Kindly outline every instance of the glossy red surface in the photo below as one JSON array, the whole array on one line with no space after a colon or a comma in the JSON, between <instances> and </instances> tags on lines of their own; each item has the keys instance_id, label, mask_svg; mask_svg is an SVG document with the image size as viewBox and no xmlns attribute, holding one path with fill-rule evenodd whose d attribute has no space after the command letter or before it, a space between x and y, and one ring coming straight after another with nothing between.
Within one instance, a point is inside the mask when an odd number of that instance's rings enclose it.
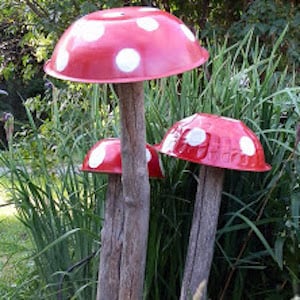
<instances>
[{"instance_id":1,"label":"glossy red surface","mask_svg":"<svg viewBox=\"0 0 300 300\"><path fill-rule=\"evenodd\" d=\"M147 7L124 7L98 11L84 16L72 24L63 34L55 47L52 57L44 66L45 72L54 77L75 81L86 82L125 82L140 81L168 76L184 72L205 63L209 57L208 51L201 47L194 35L182 21L170 14L155 8Z\"/></svg>"},{"instance_id":2,"label":"glossy red surface","mask_svg":"<svg viewBox=\"0 0 300 300\"><path fill-rule=\"evenodd\" d=\"M84 159L81 170L83 171L116 174L121 174L122 172L121 160L120 145L120 140L116 138L109 138L98 141L88 152ZM146 156L148 164L149 177L162 178L164 177L158 154L154 147L148 144L146 146Z\"/></svg>"},{"instance_id":3,"label":"glossy red surface","mask_svg":"<svg viewBox=\"0 0 300 300\"><path fill-rule=\"evenodd\" d=\"M182 159L201 164L223 168L258 172L271 170L271 166L265 162L264 152L261 144L257 136L242 122L238 120L202 113L197 113L176 123L169 129L161 143L155 148L162 153Z\"/></svg>"}]
</instances>

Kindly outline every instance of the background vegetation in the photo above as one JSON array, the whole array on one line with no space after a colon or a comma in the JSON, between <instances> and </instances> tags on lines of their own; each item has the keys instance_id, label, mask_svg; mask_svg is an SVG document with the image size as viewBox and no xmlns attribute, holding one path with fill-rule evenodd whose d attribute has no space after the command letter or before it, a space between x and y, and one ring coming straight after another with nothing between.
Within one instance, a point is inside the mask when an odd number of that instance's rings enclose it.
<instances>
[{"instance_id":1,"label":"background vegetation","mask_svg":"<svg viewBox=\"0 0 300 300\"><path fill-rule=\"evenodd\" d=\"M67 26L79 16L96 9L133 4L154 5L178 15L198 33L211 56L209 62L202 68L177 76L145 83L146 103L147 139L149 143L159 143L168 128L175 122L196 112L206 112L241 119L259 136L264 146L267 161L272 165L272 171L262 174L227 171L226 176L209 293L212 299L290 299L299 292L299 211L299 132L300 100L299 75L299 36L300 10L298 1L237 1L233 4L225 1L174 1L97 1L3 0L0 5L3 13L0 17L1 35L0 55L1 73L1 88L9 90L9 96L1 95L0 109L13 112L17 118L16 133L8 151L1 154L1 166L5 166L0 182L17 208L18 215L30 234L33 251L28 262L32 263L32 280L28 280L28 274L12 288L4 291L4 299L94 299L95 292L100 244L99 237L101 228L106 188L106 176L86 174L79 171L79 166L87 150L99 139L118 135L118 103L111 85L85 85L53 80L45 82L42 64L50 56L57 39ZM199 166L162 156L167 179L152 182L151 219L145 288L145 299L177 299L182 275ZM0 228L5 229L4 225L1 221Z\"/></svg>"},{"instance_id":2,"label":"background vegetation","mask_svg":"<svg viewBox=\"0 0 300 300\"><path fill-rule=\"evenodd\" d=\"M18 293L20 297L23 295L29 294L30 290L34 289L35 272L34 271L34 263L30 259L32 246L30 242L29 234L23 225L14 215L12 209L1 207L0 210L0 236L1 240L0 249L0 276L1 280L0 285L0 296L3 300L9 291L18 289ZM27 284L27 288L21 290L24 285L29 280L32 284ZM3 204L2 200L0 204Z\"/></svg>"}]
</instances>

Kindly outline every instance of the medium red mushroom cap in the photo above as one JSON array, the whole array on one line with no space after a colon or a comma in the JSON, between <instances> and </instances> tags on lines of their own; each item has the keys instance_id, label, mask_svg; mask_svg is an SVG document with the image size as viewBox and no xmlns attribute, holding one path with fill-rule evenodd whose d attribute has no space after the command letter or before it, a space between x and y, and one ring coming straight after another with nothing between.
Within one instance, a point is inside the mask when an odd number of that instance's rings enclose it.
<instances>
[{"instance_id":1,"label":"medium red mushroom cap","mask_svg":"<svg viewBox=\"0 0 300 300\"><path fill-rule=\"evenodd\" d=\"M264 152L261 143L255 134L241 121L225 117L201 113L197 113L176 123L169 129L161 143L155 148L162 153L182 159L201 164L223 168L250 171L267 171L271 169L271 166L265 162Z\"/></svg>"},{"instance_id":2,"label":"medium red mushroom cap","mask_svg":"<svg viewBox=\"0 0 300 300\"><path fill-rule=\"evenodd\" d=\"M84 159L81 170L83 171L116 174L122 174L121 158L120 143L120 139L114 138L109 138L98 141L88 152ZM164 177L158 154L155 148L147 143L145 151L146 151L146 157L148 165L149 176L151 177L160 178Z\"/></svg>"},{"instance_id":3,"label":"medium red mushroom cap","mask_svg":"<svg viewBox=\"0 0 300 300\"><path fill-rule=\"evenodd\" d=\"M152 7L125 7L98 11L84 16L72 24L64 33L58 42L51 58L44 66L45 72L57 78L83 82L127 82L140 81L174 75L195 68L208 60L209 55L207 51L201 47L190 29L179 19L168 13Z\"/></svg>"}]
</instances>

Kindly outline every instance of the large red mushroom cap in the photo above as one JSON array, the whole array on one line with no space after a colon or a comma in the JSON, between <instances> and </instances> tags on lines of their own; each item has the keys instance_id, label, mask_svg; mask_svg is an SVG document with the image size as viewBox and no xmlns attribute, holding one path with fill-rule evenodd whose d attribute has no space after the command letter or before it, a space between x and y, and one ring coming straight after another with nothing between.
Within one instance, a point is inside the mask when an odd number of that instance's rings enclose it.
<instances>
[{"instance_id":1,"label":"large red mushroom cap","mask_svg":"<svg viewBox=\"0 0 300 300\"><path fill-rule=\"evenodd\" d=\"M271 169L271 166L265 162L264 152L261 143L255 134L241 121L230 118L201 113L197 113L174 124L168 131L162 141L156 148L162 153L182 159L201 164L223 168L250 171L267 171Z\"/></svg>"},{"instance_id":2,"label":"large red mushroom cap","mask_svg":"<svg viewBox=\"0 0 300 300\"><path fill-rule=\"evenodd\" d=\"M45 72L54 77L75 81L86 82L132 82L164 77L190 70L202 64L208 60L209 54L199 43L189 28L179 19L168 13L152 7L125 7L98 11L84 16L72 24L64 33L55 47L52 57L44 66Z\"/></svg>"},{"instance_id":3,"label":"large red mushroom cap","mask_svg":"<svg viewBox=\"0 0 300 300\"><path fill-rule=\"evenodd\" d=\"M95 172L113 174L122 174L121 157L120 144L120 140L116 138L109 138L98 141L88 152L84 159L81 170L89 172ZM155 148L147 143L145 151L146 151L146 158L148 165L149 176L156 178L162 178L164 177L161 165L158 154Z\"/></svg>"}]
</instances>

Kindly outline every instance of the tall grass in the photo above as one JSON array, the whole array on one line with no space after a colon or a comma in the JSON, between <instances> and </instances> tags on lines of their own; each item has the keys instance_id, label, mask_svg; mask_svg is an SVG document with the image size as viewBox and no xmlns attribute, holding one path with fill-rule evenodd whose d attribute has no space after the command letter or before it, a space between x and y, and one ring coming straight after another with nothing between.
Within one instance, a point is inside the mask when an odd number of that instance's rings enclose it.
<instances>
[{"instance_id":1,"label":"tall grass","mask_svg":"<svg viewBox=\"0 0 300 300\"><path fill-rule=\"evenodd\" d=\"M35 299L68 299L72 297L79 299L86 299L95 298L95 293L98 265L99 239L103 215L104 198L106 187L106 178L102 176L92 176L79 172L80 164L88 148L100 137L108 131L108 120L107 115L105 125L100 117L101 112L95 109L95 102L98 102L99 88L95 86L91 92L91 104L86 107L84 102L72 101L70 103L60 102L58 91L53 87L53 104L54 110L49 112L49 119L45 121L38 127L29 106L30 102L25 105L29 123L29 127L23 130L26 134L26 140L12 145L9 153L2 156L2 161L10 171L6 174L10 177L10 189L11 200L15 203L20 219L30 231L35 250L33 258L40 277L40 286L35 295L27 295Z\"/></svg>"},{"instance_id":2,"label":"tall grass","mask_svg":"<svg viewBox=\"0 0 300 300\"><path fill-rule=\"evenodd\" d=\"M197 112L207 112L240 119L256 132L264 146L267 160L273 167L270 172L263 174L227 170L209 292L211 299L269 299L291 297L297 290L298 277L297 258L291 254L298 250L298 235L299 207L297 198L299 191L299 168L295 159L299 152L294 150L296 125L299 119L299 100L300 88L295 87L293 75L279 69L280 58L277 54L283 34L274 46L274 50L268 58L264 58L258 44L250 32L244 39L235 45L219 44L213 42L206 44L212 58L205 67L184 74L145 83L147 134L147 141L154 144L160 142L167 129L178 120ZM94 86L72 85L67 89L56 91L50 99L53 110L48 111L48 119L37 125L31 108L32 102L27 101L29 125L24 142L19 138L11 147L9 154L0 159L9 168L11 199L16 204L20 218L30 231L35 249L34 260L41 280L34 299L94 299L95 295L99 252L101 248L100 236L106 187L106 176L97 174L87 174L79 172L78 168L88 148L97 140L105 137L118 135L118 109L116 97L111 86ZM178 299L192 215L198 165L162 156L166 178L158 181L151 180L151 214L144 299Z\"/></svg>"},{"instance_id":3,"label":"tall grass","mask_svg":"<svg viewBox=\"0 0 300 300\"><path fill-rule=\"evenodd\" d=\"M147 116L149 141L153 143L159 142L169 127L182 118L197 112L206 112L241 119L258 135L265 149L266 159L273 167L270 172L262 174L231 171L226 172L221 212L209 292L211 299L250 299L280 297L291 297L295 291L295 275L298 279L298 271L292 276L284 256L300 250L296 246L296 232L293 237L287 236L286 219L293 220L293 229L298 226L300 207L292 203L298 195L299 169L295 169L294 162L299 152L294 150L296 126L299 120L299 87L295 87L293 74L288 74L278 68L280 60L278 48L284 36L284 32L277 42L270 57L263 58L263 49L258 49L258 41L254 39L250 31L243 41L231 46L212 43L208 46L211 58L205 68L184 74L180 77L160 80L155 84L150 84L147 90L148 104ZM168 157L162 157L167 176L166 182L152 189L155 207L150 228L149 259L147 285L149 293L147 299L176 299L182 273L192 209L196 182L194 176L198 171L198 166L177 161ZM286 242L293 238L293 248ZM154 263L153 253L157 253L157 259ZM293 266L299 262L294 258ZM292 204L293 212L289 212Z\"/></svg>"}]
</instances>

